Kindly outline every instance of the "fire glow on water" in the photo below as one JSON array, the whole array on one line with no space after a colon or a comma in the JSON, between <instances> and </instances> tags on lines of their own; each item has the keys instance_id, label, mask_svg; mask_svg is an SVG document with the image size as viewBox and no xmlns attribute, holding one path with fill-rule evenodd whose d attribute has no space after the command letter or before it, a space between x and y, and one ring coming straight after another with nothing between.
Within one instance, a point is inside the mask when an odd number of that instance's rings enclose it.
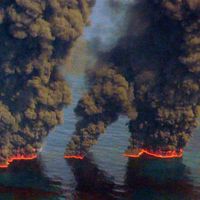
<instances>
[{"instance_id":1,"label":"fire glow on water","mask_svg":"<svg viewBox=\"0 0 200 200\"><path fill-rule=\"evenodd\" d=\"M183 155L183 151L182 149L178 151L163 151L159 150L157 151L153 151L145 149L140 149L138 153L128 153L122 154L126 157L131 158L139 158L144 155L145 155L156 158L162 159L166 159L181 158Z\"/></svg>"},{"instance_id":2,"label":"fire glow on water","mask_svg":"<svg viewBox=\"0 0 200 200\"><path fill-rule=\"evenodd\" d=\"M22 155L18 154L18 155L12 157L8 159L7 163L3 164L0 164L0 168L8 168L10 164L14 161L19 160L17 161L26 160L33 160L37 158L37 155L32 154L34 155Z\"/></svg>"}]
</instances>

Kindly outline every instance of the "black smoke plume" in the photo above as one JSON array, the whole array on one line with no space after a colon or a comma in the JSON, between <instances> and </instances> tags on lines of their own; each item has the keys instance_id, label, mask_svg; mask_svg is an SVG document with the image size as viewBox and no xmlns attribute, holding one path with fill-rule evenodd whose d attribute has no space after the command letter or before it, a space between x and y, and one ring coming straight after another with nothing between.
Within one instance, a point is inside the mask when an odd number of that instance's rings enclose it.
<instances>
[{"instance_id":1,"label":"black smoke plume","mask_svg":"<svg viewBox=\"0 0 200 200\"><path fill-rule=\"evenodd\" d=\"M62 65L72 46L74 41L81 35L83 28L88 22L88 17L90 9L94 2L91 0L2 0L0 3L0 162L5 163L7 159L18 154L30 154L37 153L37 149L41 148L42 139L48 134L50 130L63 121L63 115L62 110L64 106L69 104L71 100L71 92L59 70Z\"/></svg>"},{"instance_id":2,"label":"black smoke plume","mask_svg":"<svg viewBox=\"0 0 200 200\"><path fill-rule=\"evenodd\" d=\"M100 134L104 133L107 126L118 119L119 114L125 114L135 119L136 112L132 103L134 101L132 93L133 89L129 84L124 77L115 71L114 67L101 67L96 71L92 71L94 70L88 72L88 84L91 85L87 94L85 94L79 102L75 110L76 114L82 118L76 125L76 131L70 142L68 146L69 155L77 154L77 152L84 152L88 151L91 146L96 143L98 138Z\"/></svg>"},{"instance_id":3,"label":"black smoke plume","mask_svg":"<svg viewBox=\"0 0 200 200\"><path fill-rule=\"evenodd\" d=\"M125 34L119 39L114 48L106 52L98 52L99 62L108 67L102 67L100 63L97 68L93 70L92 82L89 77L89 89L87 94L80 100L76 109L76 114L82 119L77 124L77 129L75 135L67 147L66 154L78 153L81 151L85 153L97 140L99 134L121 114L126 114L130 117L129 128L131 134L130 145L127 152L131 152L137 148L166 151L172 150L177 151L185 147L198 123L198 119L200 112L200 90L199 86L200 68L200 0L136 0L134 1L129 1L128 8L126 12L126 21L124 29ZM111 0L111 5L115 10L120 8L120 1L115 0ZM115 75L109 76L111 70ZM116 75L121 78L116 80Z\"/></svg>"}]
</instances>

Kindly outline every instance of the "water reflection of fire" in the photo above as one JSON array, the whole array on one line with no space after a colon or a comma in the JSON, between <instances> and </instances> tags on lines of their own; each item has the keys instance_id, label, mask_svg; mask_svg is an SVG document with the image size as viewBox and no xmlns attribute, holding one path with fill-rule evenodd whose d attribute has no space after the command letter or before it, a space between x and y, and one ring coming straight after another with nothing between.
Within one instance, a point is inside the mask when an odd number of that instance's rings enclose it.
<instances>
[{"instance_id":1,"label":"water reflection of fire","mask_svg":"<svg viewBox=\"0 0 200 200\"><path fill-rule=\"evenodd\" d=\"M10 157L6 163L2 164L0 164L0 168L8 168L8 167L13 161L18 160L18 161L21 160L32 160L37 158L37 155L34 154L30 155L25 155L17 154L17 155Z\"/></svg>"},{"instance_id":2,"label":"water reflection of fire","mask_svg":"<svg viewBox=\"0 0 200 200\"><path fill-rule=\"evenodd\" d=\"M133 158L140 158L140 157L145 155L156 158L164 159L181 158L183 155L183 150L181 149L178 151L174 150L168 151L157 150L159 151L153 151L145 149L141 149L135 152L130 152L129 154L129 152L122 154L126 157Z\"/></svg>"}]
</instances>

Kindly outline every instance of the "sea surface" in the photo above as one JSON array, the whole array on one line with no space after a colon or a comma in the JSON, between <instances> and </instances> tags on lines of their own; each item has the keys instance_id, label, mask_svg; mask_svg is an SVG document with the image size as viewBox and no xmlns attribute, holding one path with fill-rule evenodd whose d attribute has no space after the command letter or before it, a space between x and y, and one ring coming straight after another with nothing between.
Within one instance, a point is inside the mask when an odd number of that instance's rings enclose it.
<instances>
[{"instance_id":1,"label":"sea surface","mask_svg":"<svg viewBox=\"0 0 200 200\"><path fill-rule=\"evenodd\" d=\"M67 79L73 91L73 104L65 110L65 123L51 132L44 142L44 147L37 160L31 161L17 161L11 164L9 168L0 171L0 200L91 200L108 200L112 199L127 200L200 200L200 194L200 130L196 131L191 141L185 150L183 159L163 160L152 160L147 159L131 160L122 156L123 152L127 147L130 134L126 125L128 121L127 117L122 117L115 123L108 128L105 134L101 136L97 145L93 147L88 155L83 161L73 160L70 161L63 158L63 154L66 146L75 128L76 119L73 110L78 100L85 91L84 85L84 77L81 75L70 75Z\"/></svg>"}]
</instances>

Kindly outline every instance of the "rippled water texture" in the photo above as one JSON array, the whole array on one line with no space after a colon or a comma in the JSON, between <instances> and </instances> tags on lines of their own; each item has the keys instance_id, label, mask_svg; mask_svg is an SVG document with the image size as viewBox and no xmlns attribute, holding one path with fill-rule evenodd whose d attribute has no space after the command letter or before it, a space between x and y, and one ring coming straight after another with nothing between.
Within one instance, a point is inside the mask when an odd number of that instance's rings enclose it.
<instances>
[{"instance_id":1,"label":"rippled water texture","mask_svg":"<svg viewBox=\"0 0 200 200\"><path fill-rule=\"evenodd\" d=\"M167 200L165 199L174 200L196 200L200 199L200 157L199 153L200 149L199 143L200 137L197 131L189 145L185 151L183 159L173 160L129 160L121 155L128 144L129 133L126 126L127 118L122 118L116 123L109 127L105 135L101 137L99 143L91 150L86 159L82 161L74 160L68 161L63 159L63 155L65 147L74 129L74 125L76 121L73 111L76 102L84 91L83 87L84 83L83 77L79 75L69 75L68 80L73 89L74 99L73 105L65 111L65 124L57 128L45 141L43 150L37 160L33 161L28 161L14 162L8 169L0 171L0 200L56 200L58 199L91 200L124 199L151 200Z\"/></svg>"}]
</instances>

